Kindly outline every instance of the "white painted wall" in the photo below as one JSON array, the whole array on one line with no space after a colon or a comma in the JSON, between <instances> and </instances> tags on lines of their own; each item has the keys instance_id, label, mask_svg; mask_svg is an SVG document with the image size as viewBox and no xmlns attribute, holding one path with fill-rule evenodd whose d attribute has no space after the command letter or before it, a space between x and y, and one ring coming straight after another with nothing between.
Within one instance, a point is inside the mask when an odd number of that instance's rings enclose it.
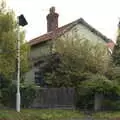
<instances>
[{"instance_id":1,"label":"white painted wall","mask_svg":"<svg viewBox=\"0 0 120 120\"><path fill-rule=\"evenodd\" d=\"M71 29L71 30L66 33L67 35L73 37L71 36L75 36L72 34L76 34L82 39L83 38L97 42L101 42L106 43L102 38L98 36L93 32L90 31L87 27L82 24L77 24L76 26Z\"/></svg>"}]
</instances>

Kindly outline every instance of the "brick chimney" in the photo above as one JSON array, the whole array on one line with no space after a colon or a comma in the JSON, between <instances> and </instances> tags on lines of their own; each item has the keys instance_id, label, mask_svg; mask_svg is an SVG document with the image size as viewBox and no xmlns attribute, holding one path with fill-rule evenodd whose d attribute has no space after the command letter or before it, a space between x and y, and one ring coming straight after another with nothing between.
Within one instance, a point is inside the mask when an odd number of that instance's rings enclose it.
<instances>
[{"instance_id":1,"label":"brick chimney","mask_svg":"<svg viewBox=\"0 0 120 120\"><path fill-rule=\"evenodd\" d=\"M49 11L49 13L46 18L47 18L47 32L53 31L54 30L58 28L58 19L59 15L55 12L55 7L51 7Z\"/></svg>"}]
</instances>

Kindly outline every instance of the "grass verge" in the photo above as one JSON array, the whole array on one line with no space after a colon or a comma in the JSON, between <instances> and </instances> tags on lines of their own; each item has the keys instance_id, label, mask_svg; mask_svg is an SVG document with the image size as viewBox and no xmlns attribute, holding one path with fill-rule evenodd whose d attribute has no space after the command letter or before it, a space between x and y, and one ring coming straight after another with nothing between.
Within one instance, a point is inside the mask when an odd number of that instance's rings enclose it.
<instances>
[{"instance_id":1,"label":"grass verge","mask_svg":"<svg viewBox=\"0 0 120 120\"><path fill-rule=\"evenodd\" d=\"M19 113L18 113L14 110L0 110L0 120L72 120L76 119L79 120L79 119L81 120L85 120L85 117L87 120L87 116L83 114L85 113L84 112L80 112L75 110L63 110L47 109L24 109ZM112 112L113 111L109 112L103 112L93 113L92 116L93 120L120 120L120 111Z\"/></svg>"},{"instance_id":2,"label":"grass verge","mask_svg":"<svg viewBox=\"0 0 120 120\"><path fill-rule=\"evenodd\" d=\"M93 115L94 119L100 119L103 120L101 119L114 120L120 120L120 111L107 111L109 112L105 111L107 112L102 112L94 113Z\"/></svg>"},{"instance_id":3,"label":"grass verge","mask_svg":"<svg viewBox=\"0 0 120 120\"><path fill-rule=\"evenodd\" d=\"M55 120L70 119L83 118L84 116L82 112L71 110L54 110L48 109L44 110L38 109L31 109L27 110L22 110L20 111L22 112L18 113L13 110L0 110L0 120Z\"/></svg>"}]
</instances>

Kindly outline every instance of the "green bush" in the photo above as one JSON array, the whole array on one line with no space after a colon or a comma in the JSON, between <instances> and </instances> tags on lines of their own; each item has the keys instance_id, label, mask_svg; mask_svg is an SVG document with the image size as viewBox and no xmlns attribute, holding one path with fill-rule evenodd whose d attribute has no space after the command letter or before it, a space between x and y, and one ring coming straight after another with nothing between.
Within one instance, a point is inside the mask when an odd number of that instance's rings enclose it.
<instances>
[{"instance_id":1,"label":"green bush","mask_svg":"<svg viewBox=\"0 0 120 120\"><path fill-rule=\"evenodd\" d=\"M31 103L32 104L34 99L36 96L36 90L34 86L29 86L31 85L27 86L21 86L21 105L24 109L25 108L31 107Z\"/></svg>"},{"instance_id":2,"label":"green bush","mask_svg":"<svg viewBox=\"0 0 120 120\"><path fill-rule=\"evenodd\" d=\"M2 89L1 92L1 102L4 106L9 107L15 108L16 104L16 85L12 85L14 84L11 85L7 88ZM30 107L36 95L36 91L34 86L29 86L31 85L27 86L23 85L24 86L20 86L21 98L21 107L25 108Z\"/></svg>"},{"instance_id":3,"label":"green bush","mask_svg":"<svg viewBox=\"0 0 120 120\"><path fill-rule=\"evenodd\" d=\"M92 110L94 106L94 101L93 97L94 99L93 95L87 94L89 95L81 95L77 96L76 103L75 102L76 106L77 109L88 110L86 109L91 110Z\"/></svg>"},{"instance_id":4,"label":"green bush","mask_svg":"<svg viewBox=\"0 0 120 120\"><path fill-rule=\"evenodd\" d=\"M76 98L75 96L76 100L75 98L75 104L77 109L85 109L83 110L89 109L93 109L94 103L94 96L93 92L89 90L89 91L85 89L80 87L81 88L77 88L76 91Z\"/></svg>"},{"instance_id":5,"label":"green bush","mask_svg":"<svg viewBox=\"0 0 120 120\"><path fill-rule=\"evenodd\" d=\"M107 100L109 99L103 101L103 109L106 110L120 110L120 100L112 101L114 100Z\"/></svg>"},{"instance_id":6,"label":"green bush","mask_svg":"<svg viewBox=\"0 0 120 120\"><path fill-rule=\"evenodd\" d=\"M16 97L16 86L15 85L11 85L7 88L3 88L1 91L1 103L6 107L13 107L11 108L15 107L15 105L16 101L15 103Z\"/></svg>"},{"instance_id":7,"label":"green bush","mask_svg":"<svg viewBox=\"0 0 120 120\"><path fill-rule=\"evenodd\" d=\"M104 96L103 105L103 109L106 110L120 110L120 96L116 94L112 93L108 94Z\"/></svg>"},{"instance_id":8,"label":"green bush","mask_svg":"<svg viewBox=\"0 0 120 120\"><path fill-rule=\"evenodd\" d=\"M76 103L78 104L76 104L78 108L83 108L83 107L87 108L92 109L94 105L94 97L95 93L101 93L106 97L105 100L109 99L110 100L112 101L104 101L103 105L103 109L118 109L120 108L120 106L117 100L118 99L112 99L114 98L118 96L119 96L120 88L116 81L113 81L108 79L104 76L99 74L90 74L92 75L88 77L88 80L86 80L82 81L78 88L77 89L77 98ZM111 96L112 98L109 97ZM120 98L119 99L120 101ZM118 107L119 105L119 108Z\"/></svg>"}]
</instances>

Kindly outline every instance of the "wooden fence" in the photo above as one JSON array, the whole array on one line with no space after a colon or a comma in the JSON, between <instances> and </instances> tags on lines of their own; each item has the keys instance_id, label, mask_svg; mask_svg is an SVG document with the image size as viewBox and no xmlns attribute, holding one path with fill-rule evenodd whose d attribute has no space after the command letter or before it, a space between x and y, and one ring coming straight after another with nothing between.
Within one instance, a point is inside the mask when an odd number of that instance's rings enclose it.
<instances>
[{"instance_id":1,"label":"wooden fence","mask_svg":"<svg viewBox=\"0 0 120 120\"><path fill-rule=\"evenodd\" d=\"M75 93L74 88L38 88L37 91L37 96L34 101L32 105L32 107L37 108L58 108L73 109L74 107L74 99Z\"/></svg>"}]
</instances>

